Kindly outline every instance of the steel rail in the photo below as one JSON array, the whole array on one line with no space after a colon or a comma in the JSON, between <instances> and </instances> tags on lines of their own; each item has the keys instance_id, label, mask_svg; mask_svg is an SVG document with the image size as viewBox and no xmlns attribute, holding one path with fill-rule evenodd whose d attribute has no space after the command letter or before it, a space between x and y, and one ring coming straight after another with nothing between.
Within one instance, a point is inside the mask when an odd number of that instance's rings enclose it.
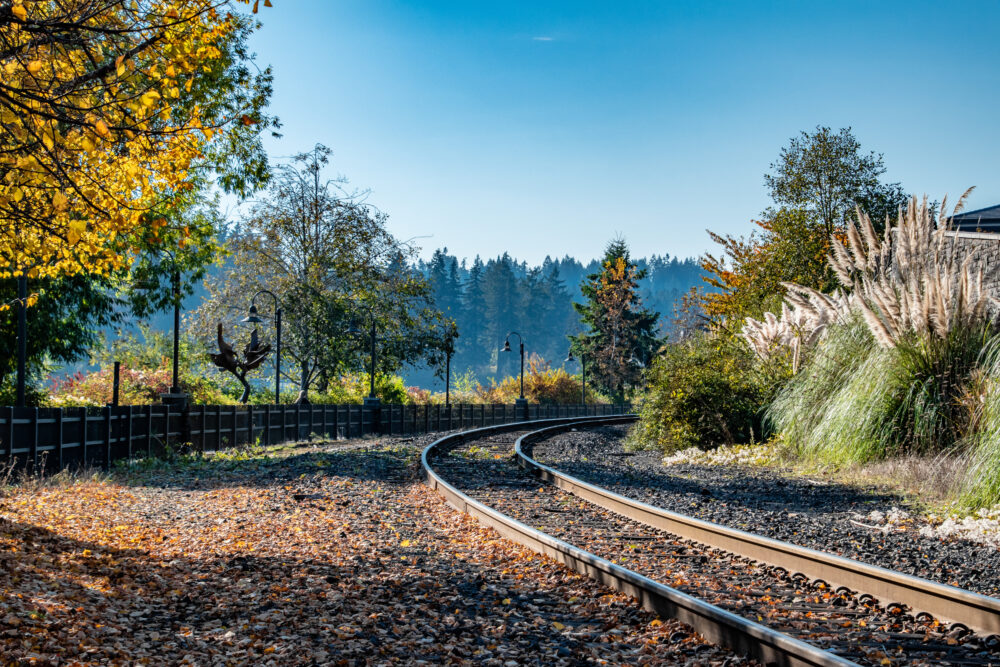
<instances>
[{"instance_id":1,"label":"steel rail","mask_svg":"<svg viewBox=\"0 0 1000 667\"><path fill-rule=\"evenodd\" d=\"M538 430L520 437L515 444L515 453L521 466L560 488L606 510L672 534L784 569L791 573L801 573L812 579L819 579L834 588L842 586L857 592L869 594L884 604L898 603L907 605L916 613L925 612L942 621L962 624L986 634L1000 633L1000 599L991 597L858 561L735 529L673 512L638 501L586 482L536 461L525 450L533 441L550 437L565 428L556 426Z\"/></svg>"},{"instance_id":2,"label":"steel rail","mask_svg":"<svg viewBox=\"0 0 1000 667\"><path fill-rule=\"evenodd\" d=\"M454 507L511 540L637 599L643 607L660 615L685 622L708 640L769 665L784 667L856 667L856 663L720 608L618 565L511 518L468 496L442 478L431 465L432 458L467 442L493 435L539 427L548 433L578 426L609 425L634 421L635 415L628 416L534 420L469 430L439 438L424 449L421 455L421 464L425 483Z\"/></svg>"}]
</instances>

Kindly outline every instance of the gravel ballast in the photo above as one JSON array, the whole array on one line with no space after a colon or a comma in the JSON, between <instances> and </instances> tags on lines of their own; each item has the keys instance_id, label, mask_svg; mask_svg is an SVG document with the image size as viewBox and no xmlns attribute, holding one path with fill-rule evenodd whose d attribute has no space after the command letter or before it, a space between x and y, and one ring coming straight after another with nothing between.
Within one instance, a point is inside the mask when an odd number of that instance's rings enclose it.
<instances>
[{"instance_id":1,"label":"gravel ballast","mask_svg":"<svg viewBox=\"0 0 1000 667\"><path fill-rule=\"evenodd\" d=\"M634 499L675 512L854 559L1000 598L1000 550L957 538L940 539L921 535L912 521L888 526L870 524L865 518L873 511L886 512L895 506L918 516L920 511L898 495L874 488L865 488L804 478L778 468L729 465L680 464L664 466L659 451L628 452L623 446L627 425L565 433L535 446L534 458L576 477Z\"/></svg>"}]
</instances>

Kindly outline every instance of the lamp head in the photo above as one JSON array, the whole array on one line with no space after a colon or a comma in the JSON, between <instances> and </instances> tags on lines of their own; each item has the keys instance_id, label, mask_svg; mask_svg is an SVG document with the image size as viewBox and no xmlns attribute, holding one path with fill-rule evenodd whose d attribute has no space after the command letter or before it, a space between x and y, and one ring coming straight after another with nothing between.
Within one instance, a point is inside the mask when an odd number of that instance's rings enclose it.
<instances>
[{"instance_id":1,"label":"lamp head","mask_svg":"<svg viewBox=\"0 0 1000 667\"><path fill-rule=\"evenodd\" d=\"M362 331L358 328L356 319L352 319L350 323L349 327L346 333L353 336L361 335Z\"/></svg>"},{"instance_id":2,"label":"lamp head","mask_svg":"<svg viewBox=\"0 0 1000 667\"><path fill-rule=\"evenodd\" d=\"M571 362L575 361L575 358L571 350L568 353L568 355L564 361L567 362Z\"/></svg>"},{"instance_id":3,"label":"lamp head","mask_svg":"<svg viewBox=\"0 0 1000 667\"><path fill-rule=\"evenodd\" d=\"M249 311L248 316L240 321L243 323L257 324L265 321L259 316L255 304L251 304Z\"/></svg>"},{"instance_id":4,"label":"lamp head","mask_svg":"<svg viewBox=\"0 0 1000 667\"><path fill-rule=\"evenodd\" d=\"M511 352L511 348L509 343L509 339L506 339L503 346L500 351L503 352Z\"/></svg>"}]
</instances>

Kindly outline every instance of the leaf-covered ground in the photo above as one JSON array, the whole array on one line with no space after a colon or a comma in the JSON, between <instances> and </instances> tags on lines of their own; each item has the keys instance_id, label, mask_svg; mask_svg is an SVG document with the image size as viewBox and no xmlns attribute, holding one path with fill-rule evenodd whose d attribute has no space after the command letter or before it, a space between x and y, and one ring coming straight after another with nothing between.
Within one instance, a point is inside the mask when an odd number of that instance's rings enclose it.
<instances>
[{"instance_id":1,"label":"leaf-covered ground","mask_svg":"<svg viewBox=\"0 0 1000 667\"><path fill-rule=\"evenodd\" d=\"M420 441L402 444L386 441L359 446L329 445L177 463L119 472L108 479L9 488L0 500L0 648L4 664L330 664L339 665L426 664L525 665L628 664L718 665L744 662L702 642L679 623L658 620L628 599L506 541L450 508L416 479Z\"/></svg>"}]
</instances>

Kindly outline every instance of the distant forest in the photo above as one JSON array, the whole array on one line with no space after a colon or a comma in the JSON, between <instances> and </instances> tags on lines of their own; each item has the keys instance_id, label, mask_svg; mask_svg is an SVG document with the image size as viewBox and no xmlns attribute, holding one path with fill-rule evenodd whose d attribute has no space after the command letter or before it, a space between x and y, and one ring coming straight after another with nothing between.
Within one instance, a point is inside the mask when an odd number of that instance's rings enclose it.
<instances>
[{"instance_id":1,"label":"distant forest","mask_svg":"<svg viewBox=\"0 0 1000 667\"><path fill-rule=\"evenodd\" d=\"M585 264L569 256L559 259L546 258L540 266L530 266L506 254L484 261L478 256L470 262L452 255L445 248L436 250L429 261L420 261L416 267L429 279L437 307L457 323L459 334L452 362L453 377L471 370L479 380L517 373L519 361L515 337L512 341L513 354L499 354L506 333L516 330L524 337L527 357L537 355L555 367L561 366L569 350L567 336L581 331L579 318L571 303L582 300L580 285L588 275L600 270L598 259ZM660 313L660 335L668 334L674 315L675 303L693 286L702 284L702 271L697 260L655 255L633 261L648 274L639 284L643 305ZM418 368L403 371L408 383L427 387L441 385L441 380L434 377L434 369Z\"/></svg>"}]
</instances>

